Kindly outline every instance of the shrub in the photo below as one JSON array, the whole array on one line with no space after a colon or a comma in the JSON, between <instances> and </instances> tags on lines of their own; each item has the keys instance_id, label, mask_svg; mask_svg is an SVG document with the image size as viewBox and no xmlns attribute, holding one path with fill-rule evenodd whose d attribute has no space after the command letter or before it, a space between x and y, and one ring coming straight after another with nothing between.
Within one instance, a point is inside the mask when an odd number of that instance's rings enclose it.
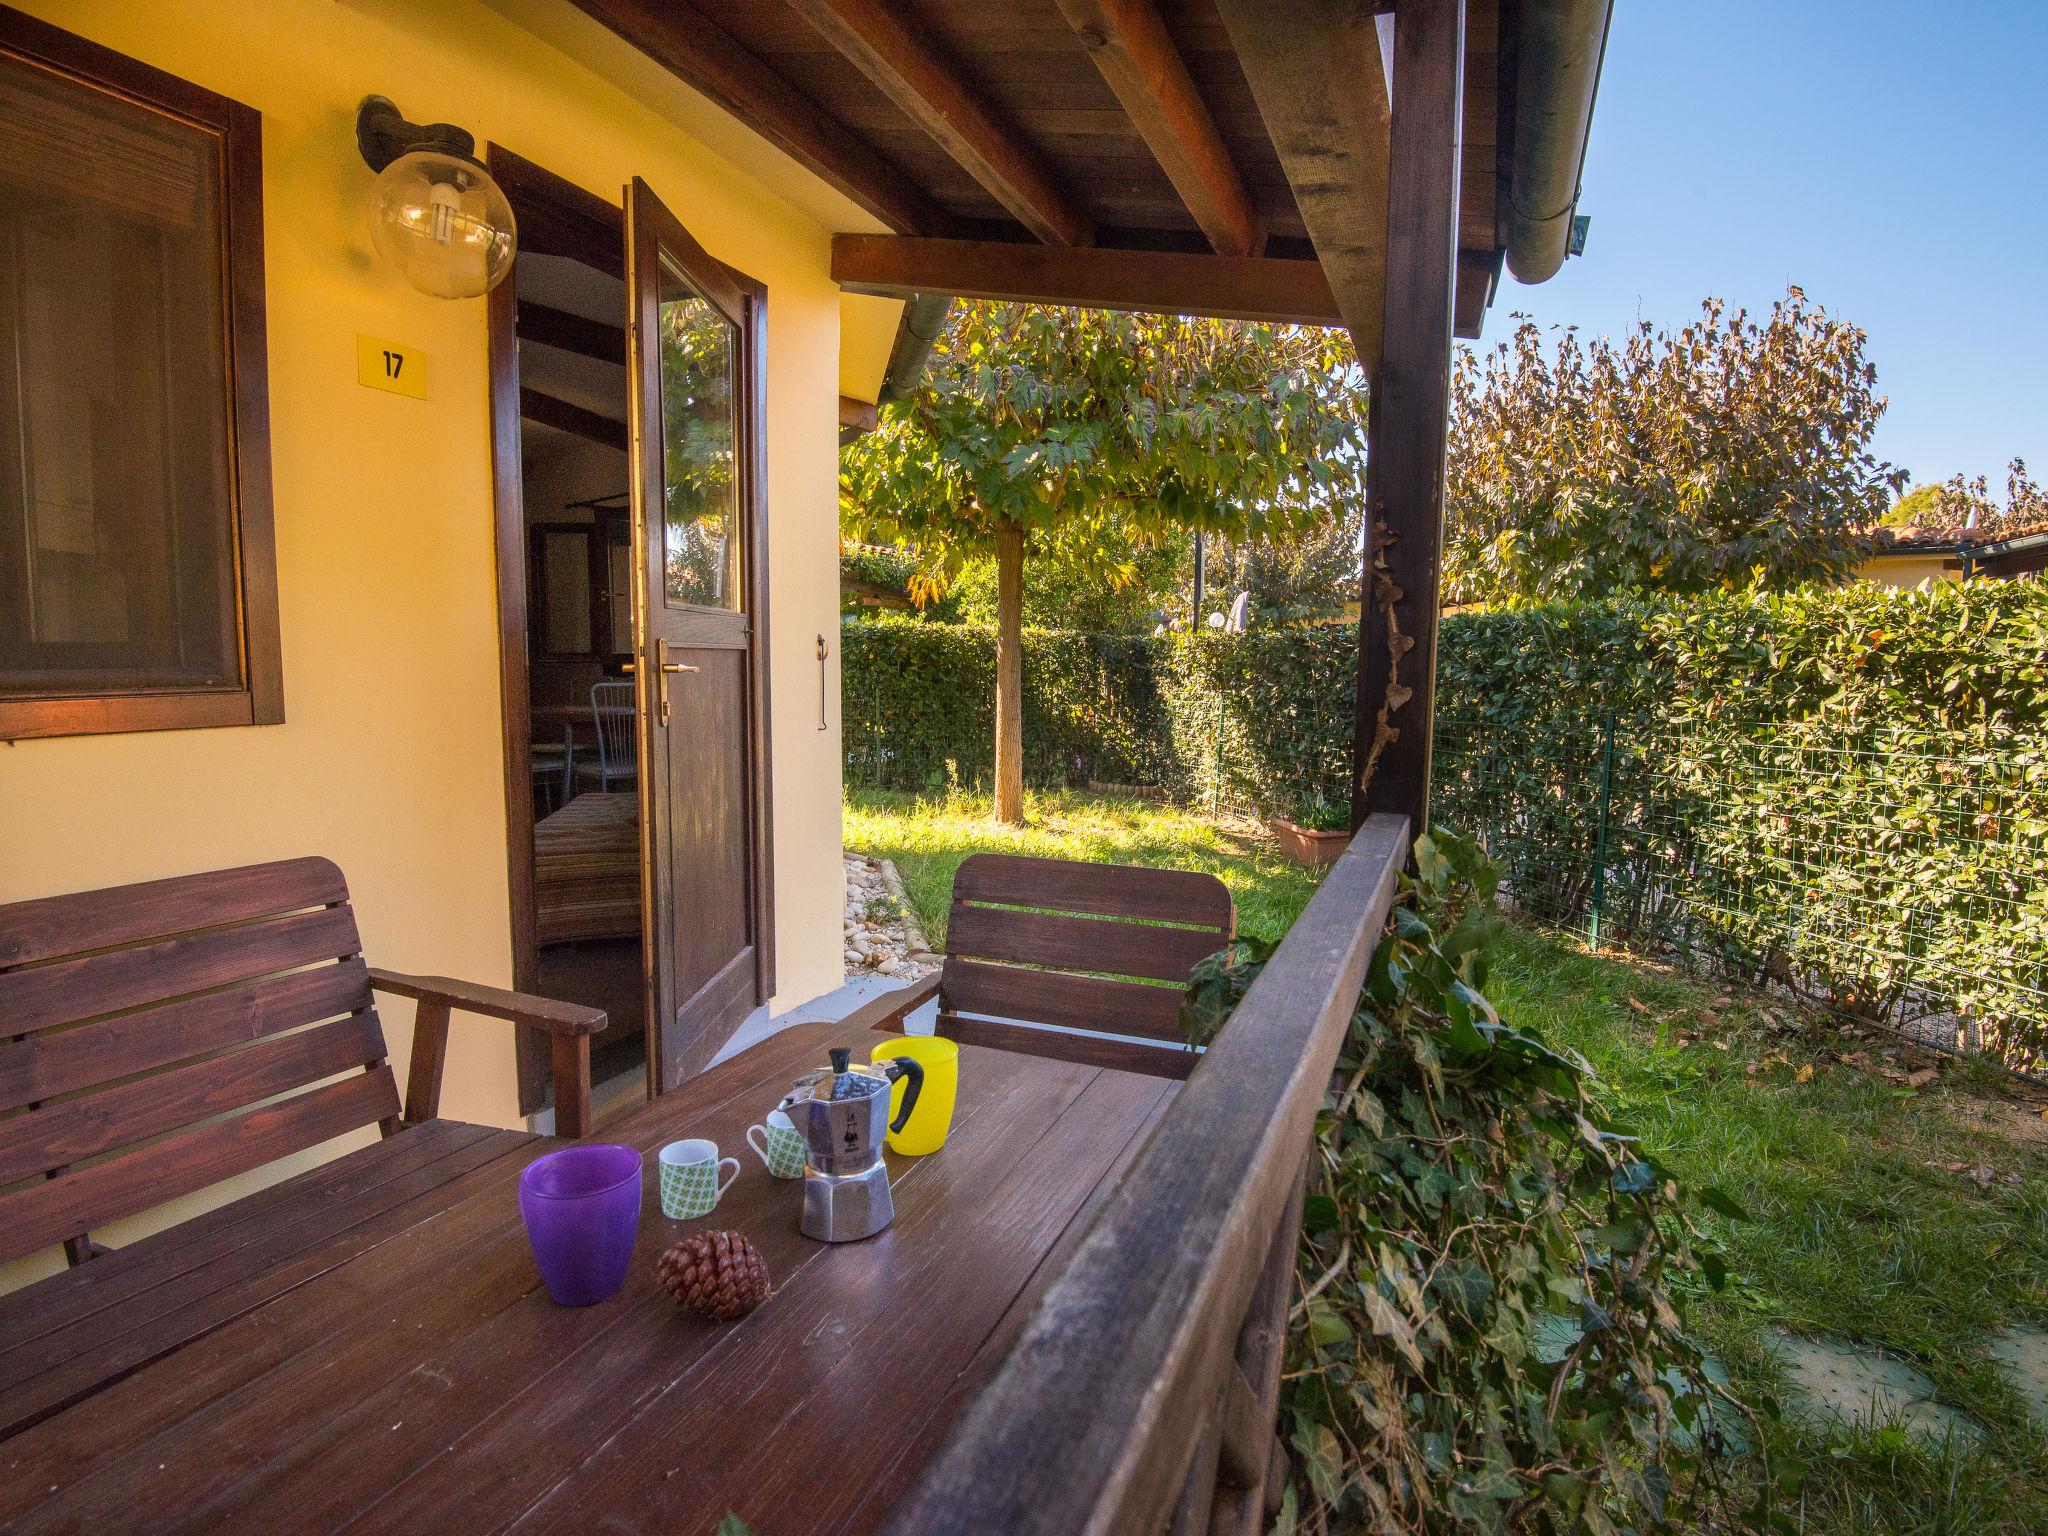
<instances>
[{"instance_id":1,"label":"shrub","mask_svg":"<svg viewBox=\"0 0 2048 1536\"><path fill-rule=\"evenodd\" d=\"M2021 1067L2048 1053L2048 582L1970 582L1905 592L1862 584L1768 596L1560 605L1446 616L1441 633L1432 814L1481 838L1520 908L1546 923L1581 924L1592 914L1598 881L1601 936L1653 952L1681 952L1893 1023L1934 1016ZM1039 784L1157 784L1183 803L1282 814L1309 801L1348 799L1356 639L1348 626L1145 638L1029 632L1025 660L1027 778ZM908 789L986 779L993 648L985 632L899 622L847 625L846 739L849 782Z\"/></svg>"},{"instance_id":2,"label":"shrub","mask_svg":"<svg viewBox=\"0 0 2048 1536\"><path fill-rule=\"evenodd\" d=\"M1416 863L1373 960L1317 1129L1281 1415L1297 1469L1280 1528L1407 1533L1448 1529L1673 1532L1763 1519L1766 1510L1735 1511L1722 1455L1741 1410L1717 1388L1684 1322L1684 1288L1725 1282L1724 1262L1694 1227L1691 1203L1668 1172L1605 1122L1584 1061L1500 1020L1483 993L1500 923L1491 901L1498 874L1472 841L1439 831L1416 841ZM1191 1036L1203 1040L1257 976L1271 947L1242 943L1198 966L1187 1005ZM1728 1196L1708 1190L1704 1202L1739 1216Z\"/></svg>"}]
</instances>

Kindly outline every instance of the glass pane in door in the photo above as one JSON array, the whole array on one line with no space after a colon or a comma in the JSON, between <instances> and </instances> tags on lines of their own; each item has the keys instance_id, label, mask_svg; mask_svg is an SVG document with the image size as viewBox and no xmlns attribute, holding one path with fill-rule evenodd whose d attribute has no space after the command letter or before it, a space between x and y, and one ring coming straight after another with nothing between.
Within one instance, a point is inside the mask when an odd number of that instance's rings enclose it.
<instances>
[{"instance_id":1,"label":"glass pane in door","mask_svg":"<svg viewBox=\"0 0 2048 1536\"><path fill-rule=\"evenodd\" d=\"M736 342L734 327L665 260L661 263L658 319L664 471L664 545L665 593L668 604L741 610L740 569L740 525L735 477L734 382Z\"/></svg>"}]
</instances>

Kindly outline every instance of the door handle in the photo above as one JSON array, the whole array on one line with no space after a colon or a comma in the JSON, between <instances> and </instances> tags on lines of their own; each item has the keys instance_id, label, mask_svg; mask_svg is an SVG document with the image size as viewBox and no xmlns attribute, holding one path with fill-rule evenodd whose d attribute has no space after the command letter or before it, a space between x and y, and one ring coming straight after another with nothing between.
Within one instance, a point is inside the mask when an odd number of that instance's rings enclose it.
<instances>
[{"instance_id":1,"label":"door handle","mask_svg":"<svg viewBox=\"0 0 2048 1536\"><path fill-rule=\"evenodd\" d=\"M695 665L669 660L669 641L660 638L657 642L657 660L659 672L657 679L658 709L659 723L665 727L670 722L671 707L667 677L672 674L697 673L702 669Z\"/></svg>"}]
</instances>

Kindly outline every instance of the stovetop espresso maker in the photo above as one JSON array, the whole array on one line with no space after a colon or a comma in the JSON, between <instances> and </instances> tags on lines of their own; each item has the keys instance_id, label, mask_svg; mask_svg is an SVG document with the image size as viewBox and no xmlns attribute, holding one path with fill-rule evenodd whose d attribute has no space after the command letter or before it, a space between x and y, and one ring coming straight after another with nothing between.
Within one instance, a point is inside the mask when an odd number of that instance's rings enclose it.
<instances>
[{"instance_id":1,"label":"stovetop espresso maker","mask_svg":"<svg viewBox=\"0 0 2048 1536\"><path fill-rule=\"evenodd\" d=\"M807 1142L801 1229L805 1235L826 1242L854 1241L881 1231L893 1218L893 1204L883 1152L886 1134L907 1124L923 1084L922 1064L907 1058L892 1059L879 1066L851 1066L849 1048L830 1049L831 1065L801 1077L780 1105ZM900 1076L908 1079L901 1109L892 1123L888 1116L892 1085Z\"/></svg>"}]
</instances>

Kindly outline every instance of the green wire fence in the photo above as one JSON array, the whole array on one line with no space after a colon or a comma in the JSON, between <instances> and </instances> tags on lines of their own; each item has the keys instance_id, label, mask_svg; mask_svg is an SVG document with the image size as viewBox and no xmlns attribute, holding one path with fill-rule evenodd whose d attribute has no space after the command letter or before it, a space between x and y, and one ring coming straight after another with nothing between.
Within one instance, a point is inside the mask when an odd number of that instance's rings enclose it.
<instances>
[{"instance_id":1,"label":"green wire fence","mask_svg":"<svg viewBox=\"0 0 2048 1536\"><path fill-rule=\"evenodd\" d=\"M1538 752L1474 716L1446 716L1436 726L1434 819L1479 834L1505 869L1504 891L1529 917L1608 943L1774 984L1945 1048L1982 1049L2020 1071L2039 1068L2048 1041L2048 756L2039 751L1966 747L1933 753L1924 734L1840 742L1818 721L1782 723L1758 732L1676 737L1655 725L1637 732L1612 712L1590 711L1582 742Z\"/></svg>"}]
</instances>

